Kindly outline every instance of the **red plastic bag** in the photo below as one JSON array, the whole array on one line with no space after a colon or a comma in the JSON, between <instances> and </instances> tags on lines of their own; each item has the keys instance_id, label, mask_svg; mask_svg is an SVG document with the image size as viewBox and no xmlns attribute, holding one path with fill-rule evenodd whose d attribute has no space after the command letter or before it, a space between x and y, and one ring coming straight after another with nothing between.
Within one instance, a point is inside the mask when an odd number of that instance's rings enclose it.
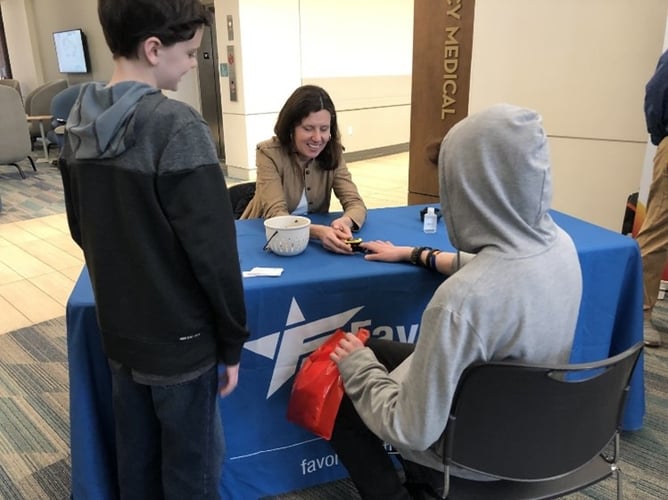
<instances>
[{"instance_id":1,"label":"red plastic bag","mask_svg":"<svg viewBox=\"0 0 668 500\"><path fill-rule=\"evenodd\" d=\"M344 393L343 384L337 366L329 357L331 353L346 334L343 330L339 329L308 357L297 374L293 386L288 406L287 419L328 440L331 438L335 420ZM369 331L360 327L356 335L364 344L369 339Z\"/></svg>"}]
</instances>

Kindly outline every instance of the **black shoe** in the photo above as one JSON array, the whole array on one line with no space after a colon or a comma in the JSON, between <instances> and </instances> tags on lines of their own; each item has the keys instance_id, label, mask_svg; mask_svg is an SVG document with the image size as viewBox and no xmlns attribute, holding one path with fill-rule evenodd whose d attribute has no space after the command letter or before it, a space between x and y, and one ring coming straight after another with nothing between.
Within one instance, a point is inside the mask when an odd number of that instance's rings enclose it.
<instances>
[{"instance_id":1,"label":"black shoe","mask_svg":"<svg viewBox=\"0 0 668 500\"><path fill-rule=\"evenodd\" d=\"M416 500L442 500L443 497L439 496L435 490L434 492L434 488L429 485L423 483L419 483L405 482L404 487L409 493L411 499Z\"/></svg>"},{"instance_id":2,"label":"black shoe","mask_svg":"<svg viewBox=\"0 0 668 500\"><path fill-rule=\"evenodd\" d=\"M401 462L405 472L406 481L404 485L415 498L420 500L425 499L442 499L444 490L444 473L439 471L408 460L402 459Z\"/></svg>"},{"instance_id":3,"label":"black shoe","mask_svg":"<svg viewBox=\"0 0 668 500\"><path fill-rule=\"evenodd\" d=\"M662 344L661 333L654 327L648 314L645 314L643 329L644 345L648 347L653 348L661 347Z\"/></svg>"}]
</instances>

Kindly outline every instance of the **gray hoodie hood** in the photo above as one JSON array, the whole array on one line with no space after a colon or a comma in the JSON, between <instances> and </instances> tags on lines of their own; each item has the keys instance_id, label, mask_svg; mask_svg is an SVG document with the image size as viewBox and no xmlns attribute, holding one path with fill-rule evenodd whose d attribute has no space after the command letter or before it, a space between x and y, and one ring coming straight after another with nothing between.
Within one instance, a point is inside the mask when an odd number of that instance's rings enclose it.
<instances>
[{"instance_id":1,"label":"gray hoodie hood","mask_svg":"<svg viewBox=\"0 0 668 500\"><path fill-rule=\"evenodd\" d=\"M76 159L80 160L104 158L113 158L123 153L129 145L131 137L126 136L131 124L135 109L140 99L148 94L160 92L160 90L147 84L133 81L127 81L111 86L107 86L103 83L95 82L82 86L79 96L68 117L66 128L70 147L74 153Z\"/></svg>"},{"instance_id":2,"label":"gray hoodie hood","mask_svg":"<svg viewBox=\"0 0 668 500\"><path fill-rule=\"evenodd\" d=\"M442 142L438 161L441 205L450 240L454 247L464 252L479 253L482 249L512 253L517 256L528 255L541 251L556 239L557 228L547 211L551 206L552 188L548 145L541 118L536 112L506 104L499 104L468 117L457 124L448 132Z\"/></svg>"}]
</instances>

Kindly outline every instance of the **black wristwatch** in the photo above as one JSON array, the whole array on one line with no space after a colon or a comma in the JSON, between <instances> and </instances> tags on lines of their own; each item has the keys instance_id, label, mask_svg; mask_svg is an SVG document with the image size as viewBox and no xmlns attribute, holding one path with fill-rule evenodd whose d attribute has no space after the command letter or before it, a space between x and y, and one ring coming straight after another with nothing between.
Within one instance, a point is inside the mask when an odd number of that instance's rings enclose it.
<instances>
[{"instance_id":1,"label":"black wristwatch","mask_svg":"<svg viewBox=\"0 0 668 500\"><path fill-rule=\"evenodd\" d=\"M419 263L418 261L423 251L427 250L431 250L431 247L414 247L412 251L411 252L409 259L410 263L414 265L418 265Z\"/></svg>"}]
</instances>

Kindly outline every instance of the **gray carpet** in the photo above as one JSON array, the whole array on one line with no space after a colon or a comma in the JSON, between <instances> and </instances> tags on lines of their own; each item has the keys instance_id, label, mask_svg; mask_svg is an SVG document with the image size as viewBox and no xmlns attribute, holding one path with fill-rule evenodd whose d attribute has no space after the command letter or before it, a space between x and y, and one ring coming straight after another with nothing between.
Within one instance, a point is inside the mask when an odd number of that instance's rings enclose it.
<instances>
[{"instance_id":1,"label":"gray carpet","mask_svg":"<svg viewBox=\"0 0 668 500\"><path fill-rule=\"evenodd\" d=\"M666 293L663 300L659 300L652 311L651 322L657 330L661 332L663 342L668 345L668 293Z\"/></svg>"},{"instance_id":2,"label":"gray carpet","mask_svg":"<svg viewBox=\"0 0 668 500\"><path fill-rule=\"evenodd\" d=\"M2 202L2 210L0 210L0 224L10 223L40 217L65 213L65 209L62 184L58 168L49 163L43 162L37 163L37 172L33 171L28 161L20 162L27 179L22 179L14 166L8 165L0 165L0 198Z\"/></svg>"},{"instance_id":3,"label":"gray carpet","mask_svg":"<svg viewBox=\"0 0 668 500\"><path fill-rule=\"evenodd\" d=\"M0 224L11 223L34 218L65 213L65 207L62 182L58 168L51 163L41 162L37 163L37 172L33 171L28 160L24 160L21 164L27 179L22 179L14 166L8 165L0 165L0 200L2 200L2 208L0 212ZM228 186L244 182L243 180L226 177L226 181ZM50 153L50 158L56 158L58 152L53 150ZM39 157L38 153L33 157Z\"/></svg>"},{"instance_id":4,"label":"gray carpet","mask_svg":"<svg viewBox=\"0 0 668 500\"><path fill-rule=\"evenodd\" d=\"M70 476L68 388L64 318L59 318L0 336L0 500L68 499L70 490ZM622 439L622 469L625 474L625 499L668 499L668 411L668 348L646 350L645 366L647 410L644 428L638 432L625 434ZM63 213L64 207L59 171L49 163L38 163L36 174L25 161L24 170L28 178L22 181L15 167L0 165L0 196L4 205L0 215L0 224ZM359 498L350 482L345 480L297 492L275 496L274 500L354 500ZM584 494L570 495L570 499L613 499L614 482L609 480L589 488ZM653 320L658 325L668 325L668 299L657 304ZM241 181L229 178L228 185ZM664 334L664 341L668 342L668 334Z\"/></svg>"},{"instance_id":5,"label":"gray carpet","mask_svg":"<svg viewBox=\"0 0 668 500\"><path fill-rule=\"evenodd\" d=\"M70 476L68 390L65 329L64 317L0 335L0 458L0 498L10 500L67 499L70 491ZM637 432L624 434L622 438L622 469L625 475L624 490L626 499L668 499L668 353L668 349L646 349L645 354L647 412L643 429ZM344 480L296 492L275 496L274 500L323 500L339 499L354 500L358 497L349 481ZM572 499L612 499L615 481L606 480L581 493L568 496ZM668 301L663 301L659 313L668 318Z\"/></svg>"},{"instance_id":6,"label":"gray carpet","mask_svg":"<svg viewBox=\"0 0 668 500\"><path fill-rule=\"evenodd\" d=\"M64 499L69 497L70 486L68 380L64 318L52 320L0 336L0 441L0 499Z\"/></svg>"}]
</instances>

